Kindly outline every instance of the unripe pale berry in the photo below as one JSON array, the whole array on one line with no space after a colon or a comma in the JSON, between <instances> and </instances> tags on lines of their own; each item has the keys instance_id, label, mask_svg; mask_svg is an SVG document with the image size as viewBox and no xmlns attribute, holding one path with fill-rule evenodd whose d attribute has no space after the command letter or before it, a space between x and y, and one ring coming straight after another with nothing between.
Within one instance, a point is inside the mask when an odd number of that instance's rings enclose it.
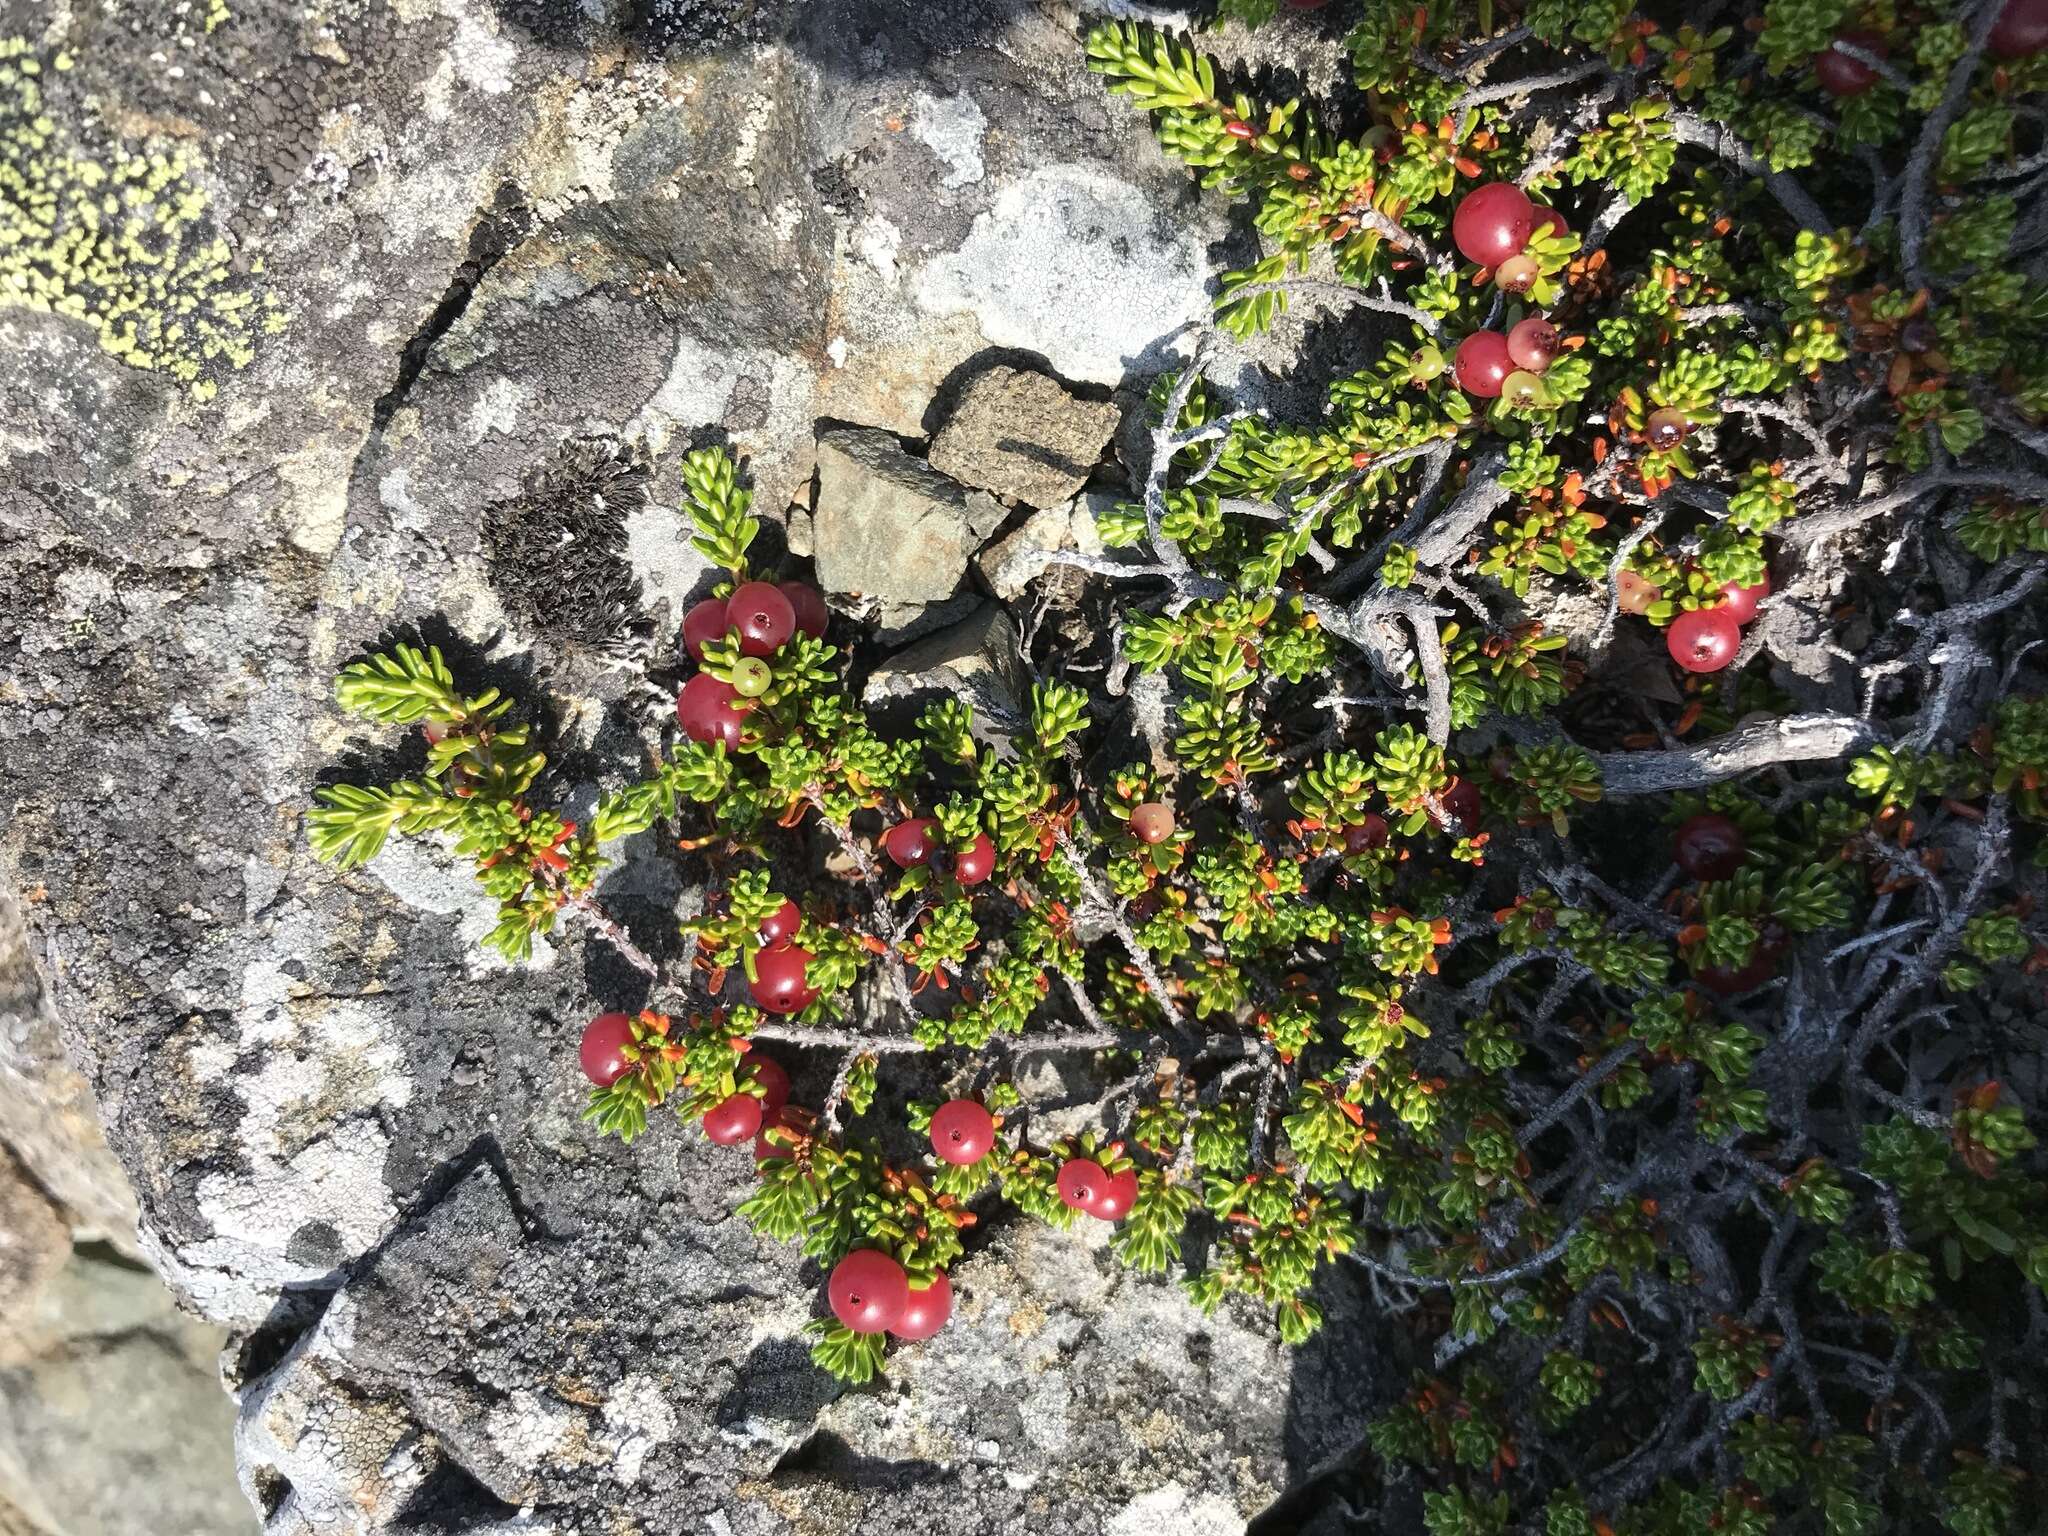
<instances>
[{"instance_id":1,"label":"unripe pale berry","mask_svg":"<svg viewBox=\"0 0 2048 1536\"><path fill-rule=\"evenodd\" d=\"M1510 372L1502 382L1500 398L1513 409L1533 409L1545 403L1546 395L1542 381L1535 373L1519 369Z\"/></svg>"},{"instance_id":2,"label":"unripe pale berry","mask_svg":"<svg viewBox=\"0 0 2048 1536\"><path fill-rule=\"evenodd\" d=\"M1634 570L1624 568L1616 575L1617 608L1621 611L1638 615L1643 614L1662 597L1661 588Z\"/></svg>"},{"instance_id":3,"label":"unripe pale berry","mask_svg":"<svg viewBox=\"0 0 2048 1536\"><path fill-rule=\"evenodd\" d=\"M1509 257L1495 270L1494 283L1504 292L1517 295L1530 291L1541 276L1541 267L1535 259L1525 254Z\"/></svg>"},{"instance_id":4,"label":"unripe pale berry","mask_svg":"<svg viewBox=\"0 0 2048 1536\"><path fill-rule=\"evenodd\" d=\"M773 674L767 663L755 657L743 656L731 667L731 682L736 694L744 698L757 698L766 693L773 683Z\"/></svg>"}]
</instances>

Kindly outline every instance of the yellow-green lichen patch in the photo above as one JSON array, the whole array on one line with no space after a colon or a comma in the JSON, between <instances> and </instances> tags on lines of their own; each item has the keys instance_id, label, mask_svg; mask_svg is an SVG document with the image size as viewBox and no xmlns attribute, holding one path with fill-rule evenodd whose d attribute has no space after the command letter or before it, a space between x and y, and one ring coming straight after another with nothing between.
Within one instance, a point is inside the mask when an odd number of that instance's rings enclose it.
<instances>
[{"instance_id":1,"label":"yellow-green lichen patch","mask_svg":"<svg viewBox=\"0 0 2048 1536\"><path fill-rule=\"evenodd\" d=\"M214 228L205 192L191 176L196 163L188 151L136 152L114 141L93 150L54 121L44 101L45 63L19 38L0 40L0 302L71 317L93 327L102 348L131 366L167 372L200 399L212 398L221 369L246 367L257 335L275 331L282 322L275 298L232 269L230 249ZM60 54L48 64L61 73L72 61Z\"/></svg>"}]
</instances>

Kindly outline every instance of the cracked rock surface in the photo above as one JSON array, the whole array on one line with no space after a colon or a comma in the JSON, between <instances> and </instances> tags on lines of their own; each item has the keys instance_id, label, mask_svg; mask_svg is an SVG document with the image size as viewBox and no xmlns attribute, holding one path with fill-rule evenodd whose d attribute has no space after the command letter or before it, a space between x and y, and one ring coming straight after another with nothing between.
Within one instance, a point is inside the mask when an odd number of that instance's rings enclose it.
<instances>
[{"instance_id":1,"label":"cracked rock surface","mask_svg":"<svg viewBox=\"0 0 2048 1536\"><path fill-rule=\"evenodd\" d=\"M1023 1532L1234 1531L1345 1444L1372 1367L1359 1353L1295 1354L1255 1315L1199 1316L1171 1286L1130 1276L1087 1240L1001 1227L956 1268L957 1319L932 1345L897 1352L886 1384L844 1395L804 1358L820 1275L730 1215L748 1185L745 1164L663 1124L629 1148L588 1133L573 1042L590 1012L638 1004L635 975L579 928L560 930L514 973L476 946L491 911L467 874L428 847L399 844L345 877L312 861L301 825L316 783L415 766L421 746L341 719L329 691L339 665L402 634L440 643L456 668L528 700L576 806L637 768L639 707L616 653L664 637L709 579L675 515L681 455L711 441L744 455L763 516L810 504L821 429L926 441L971 379L1000 362L1103 392L1144 386L1206 296L1225 221L1081 67L1075 12L1050 0L838 0L557 6L533 0L236 0L210 33L199 10L10 3L0 30L47 64L45 109L64 135L180 161L231 288L256 308L245 367L218 358L197 382L116 359L85 320L0 306L0 888L27 895L39 995L77 1073L30 1094L43 1125L99 1110L114 1160L15 1148L38 1188L124 1242L138 1206L140 1249L188 1308L236 1332L226 1354L240 1483L270 1536L344 1532ZM599 561L557 603L639 601L615 623L563 616L492 568L490 536L620 454L646 471L606 482L630 583ZM702 897L649 850L629 848L600 895L648 944ZM943 614L925 592L891 600L937 627L976 609L974 556L1009 514L981 496ZM1324 1298L1339 1341L1353 1297Z\"/></svg>"}]
</instances>

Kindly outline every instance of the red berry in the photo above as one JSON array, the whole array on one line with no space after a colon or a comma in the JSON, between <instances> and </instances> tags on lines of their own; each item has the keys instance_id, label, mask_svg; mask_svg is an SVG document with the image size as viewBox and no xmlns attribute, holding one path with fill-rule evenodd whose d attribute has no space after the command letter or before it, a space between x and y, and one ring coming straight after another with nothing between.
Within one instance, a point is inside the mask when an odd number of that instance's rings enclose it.
<instances>
[{"instance_id":1,"label":"red berry","mask_svg":"<svg viewBox=\"0 0 2048 1536\"><path fill-rule=\"evenodd\" d=\"M801 924L801 913L794 901L786 900L777 910L761 921L757 931L761 944L765 947L771 947L793 939Z\"/></svg>"},{"instance_id":2,"label":"red berry","mask_svg":"<svg viewBox=\"0 0 2048 1536\"><path fill-rule=\"evenodd\" d=\"M1345 828L1342 835L1346 855L1354 855L1385 847L1389 841L1390 833L1387 821L1376 813L1367 813L1358 821Z\"/></svg>"},{"instance_id":3,"label":"red berry","mask_svg":"<svg viewBox=\"0 0 2048 1536\"><path fill-rule=\"evenodd\" d=\"M994 868L995 852L991 840L984 834L977 834L975 840L966 851L957 855L954 861L954 877L963 886L978 885L988 879Z\"/></svg>"},{"instance_id":4,"label":"red berry","mask_svg":"<svg viewBox=\"0 0 2048 1536\"><path fill-rule=\"evenodd\" d=\"M1508 332L1506 340L1509 357L1516 367L1540 374L1548 368L1559 350L1559 332L1549 321L1540 316L1531 315L1521 320Z\"/></svg>"},{"instance_id":5,"label":"red berry","mask_svg":"<svg viewBox=\"0 0 2048 1536\"><path fill-rule=\"evenodd\" d=\"M769 583L756 581L743 584L733 592L727 603L728 621L740 633L742 655L763 657L772 655L791 638L797 626L791 600L777 587Z\"/></svg>"},{"instance_id":6,"label":"red berry","mask_svg":"<svg viewBox=\"0 0 2048 1536\"><path fill-rule=\"evenodd\" d=\"M807 1129L797 1112L786 1105L769 1114L755 1141L755 1154L757 1163L775 1159L790 1159L794 1157L794 1140L805 1134ZM796 1134L770 1136L770 1131Z\"/></svg>"},{"instance_id":7,"label":"red berry","mask_svg":"<svg viewBox=\"0 0 2048 1536\"><path fill-rule=\"evenodd\" d=\"M723 1100L706 1113L702 1123L707 1136L714 1143L724 1146L735 1145L756 1135L761 1127L764 1113L762 1101L749 1093L736 1092Z\"/></svg>"},{"instance_id":8,"label":"red berry","mask_svg":"<svg viewBox=\"0 0 2048 1536\"><path fill-rule=\"evenodd\" d=\"M1177 822L1172 808L1160 801L1142 803L1132 809L1129 819L1130 830L1142 842L1152 846L1161 843L1173 834Z\"/></svg>"},{"instance_id":9,"label":"red berry","mask_svg":"<svg viewBox=\"0 0 2048 1536\"><path fill-rule=\"evenodd\" d=\"M1452 230L1453 242L1466 259L1482 267L1495 267L1522 251L1535 227L1535 209L1525 192L1511 183L1497 182L1481 186L1463 198L1454 211Z\"/></svg>"},{"instance_id":10,"label":"red berry","mask_svg":"<svg viewBox=\"0 0 2048 1536\"><path fill-rule=\"evenodd\" d=\"M1665 407L1651 413L1645 424L1645 437L1652 448L1662 452L1678 445L1690 431L1692 423L1684 413L1673 408Z\"/></svg>"},{"instance_id":11,"label":"red berry","mask_svg":"<svg viewBox=\"0 0 2048 1536\"><path fill-rule=\"evenodd\" d=\"M1057 1191L1062 1202L1072 1209L1093 1215L1097 1203L1109 1181L1106 1173L1098 1163L1090 1159L1074 1158L1063 1163L1056 1177Z\"/></svg>"},{"instance_id":12,"label":"red berry","mask_svg":"<svg viewBox=\"0 0 2048 1536\"><path fill-rule=\"evenodd\" d=\"M815 587L803 582L790 580L778 583L777 587L791 604L797 630L813 638L824 639L829 622L829 613L821 593Z\"/></svg>"},{"instance_id":13,"label":"red berry","mask_svg":"<svg viewBox=\"0 0 2048 1536\"><path fill-rule=\"evenodd\" d=\"M837 1320L856 1333L869 1334L882 1332L899 1321L908 1302L908 1280L902 1268L886 1254L876 1250L859 1250L847 1255L835 1266L828 1280L828 1298Z\"/></svg>"},{"instance_id":14,"label":"red berry","mask_svg":"<svg viewBox=\"0 0 2048 1536\"><path fill-rule=\"evenodd\" d=\"M634 1065L625 1052L633 1043L632 1020L626 1013L613 1012L599 1015L587 1025L581 1039L579 1054L581 1069L591 1081L601 1087L609 1087Z\"/></svg>"},{"instance_id":15,"label":"red berry","mask_svg":"<svg viewBox=\"0 0 2048 1536\"><path fill-rule=\"evenodd\" d=\"M764 1114L772 1118L787 1104L791 1089L790 1079L780 1063L755 1051L749 1051L745 1058L745 1065L750 1069L752 1082L764 1090L762 1101Z\"/></svg>"},{"instance_id":16,"label":"red berry","mask_svg":"<svg viewBox=\"0 0 2048 1536\"><path fill-rule=\"evenodd\" d=\"M1734 660L1740 645L1740 629L1736 620L1723 608L1693 610L1679 614L1667 630L1667 648L1673 660L1686 670L1697 673L1710 673L1723 669Z\"/></svg>"},{"instance_id":17,"label":"red berry","mask_svg":"<svg viewBox=\"0 0 2048 1536\"><path fill-rule=\"evenodd\" d=\"M939 830L937 820L929 818L915 818L896 824L883 837L883 850L899 867L907 869L926 864L938 849L936 835Z\"/></svg>"},{"instance_id":18,"label":"red berry","mask_svg":"<svg viewBox=\"0 0 2048 1536\"><path fill-rule=\"evenodd\" d=\"M934 1113L929 1128L929 1135L935 1154L948 1163L965 1166L979 1161L993 1147L996 1131L993 1115L980 1103L969 1099L954 1099L940 1106Z\"/></svg>"},{"instance_id":19,"label":"red berry","mask_svg":"<svg viewBox=\"0 0 2048 1536\"><path fill-rule=\"evenodd\" d=\"M2012 60L2028 57L2048 49L2048 0L2007 0L1989 35L1988 50L1999 59Z\"/></svg>"},{"instance_id":20,"label":"red berry","mask_svg":"<svg viewBox=\"0 0 2048 1536\"><path fill-rule=\"evenodd\" d=\"M1746 849L1746 841L1740 827L1728 817L1715 813L1704 813L1691 817L1678 828L1674 838L1674 859L1692 880L1717 881L1731 878L1742 866Z\"/></svg>"},{"instance_id":21,"label":"red berry","mask_svg":"<svg viewBox=\"0 0 2048 1536\"><path fill-rule=\"evenodd\" d=\"M1119 1220L1129 1212L1135 1202L1138 1190L1138 1180L1134 1170L1128 1169L1109 1177L1095 1203L1092 1214L1105 1221Z\"/></svg>"},{"instance_id":22,"label":"red berry","mask_svg":"<svg viewBox=\"0 0 2048 1536\"><path fill-rule=\"evenodd\" d=\"M1536 206L1534 210L1535 218L1534 233L1545 233L1556 236L1561 236L1569 233L1569 228L1562 214L1554 208Z\"/></svg>"},{"instance_id":23,"label":"red berry","mask_svg":"<svg viewBox=\"0 0 2048 1536\"><path fill-rule=\"evenodd\" d=\"M676 713L683 730L692 740L708 744L722 742L730 752L740 744L748 709L741 707L740 695L731 685L705 673L697 673L686 681L677 698Z\"/></svg>"},{"instance_id":24,"label":"red berry","mask_svg":"<svg viewBox=\"0 0 2048 1536\"><path fill-rule=\"evenodd\" d=\"M1228 135L1241 141L1247 141L1257 137L1257 131L1250 123L1234 119L1225 123L1224 130Z\"/></svg>"},{"instance_id":25,"label":"red berry","mask_svg":"<svg viewBox=\"0 0 2048 1536\"><path fill-rule=\"evenodd\" d=\"M1772 590L1767 571L1756 584L1747 587L1733 582L1723 584L1720 591L1724 599L1722 608L1740 624L1746 624L1754 618L1758 605Z\"/></svg>"},{"instance_id":26,"label":"red berry","mask_svg":"<svg viewBox=\"0 0 2048 1536\"><path fill-rule=\"evenodd\" d=\"M1661 588L1633 570L1624 568L1616 576L1617 606L1621 611L1641 615L1662 597Z\"/></svg>"},{"instance_id":27,"label":"red berry","mask_svg":"<svg viewBox=\"0 0 2048 1536\"><path fill-rule=\"evenodd\" d=\"M1479 792L1473 784L1461 777L1453 779L1448 787L1439 795L1439 800L1446 812L1457 819L1465 836L1471 836L1477 828L1482 812L1482 804Z\"/></svg>"},{"instance_id":28,"label":"red berry","mask_svg":"<svg viewBox=\"0 0 2048 1536\"><path fill-rule=\"evenodd\" d=\"M1727 996L1749 991L1769 980L1775 973L1775 959L1758 943L1743 964L1734 967L1710 963L1693 966L1693 977L1700 985L1717 994Z\"/></svg>"},{"instance_id":29,"label":"red berry","mask_svg":"<svg viewBox=\"0 0 2048 1536\"><path fill-rule=\"evenodd\" d=\"M937 1333L950 1318L952 1307L952 1289L945 1271L937 1271L926 1288L909 1287L902 1312L887 1330L896 1338L913 1342L928 1339Z\"/></svg>"},{"instance_id":30,"label":"red berry","mask_svg":"<svg viewBox=\"0 0 2048 1536\"><path fill-rule=\"evenodd\" d=\"M715 641L723 640L729 628L727 603L724 599L710 598L696 603L684 617L682 635L687 651L693 659L702 662L705 644Z\"/></svg>"},{"instance_id":31,"label":"red berry","mask_svg":"<svg viewBox=\"0 0 2048 1536\"><path fill-rule=\"evenodd\" d=\"M1836 97L1852 97L1868 91L1879 79L1877 71L1868 65L1837 50L1832 43L1813 58L1815 75L1822 88ZM1887 49L1880 35L1864 30L1847 30L1837 34L1833 42L1847 44L1879 58L1888 57Z\"/></svg>"},{"instance_id":32,"label":"red berry","mask_svg":"<svg viewBox=\"0 0 2048 1536\"><path fill-rule=\"evenodd\" d=\"M1485 399L1497 398L1507 376L1514 368L1505 337L1496 331L1480 330L1466 337L1460 344L1454 356L1454 375L1459 386L1473 396Z\"/></svg>"},{"instance_id":33,"label":"red berry","mask_svg":"<svg viewBox=\"0 0 2048 1536\"><path fill-rule=\"evenodd\" d=\"M818 991L807 983L807 967L813 956L795 944L783 944L759 951L755 958L755 976L749 983L749 993L756 1005L768 1012L785 1015L800 1012L816 998Z\"/></svg>"}]
</instances>

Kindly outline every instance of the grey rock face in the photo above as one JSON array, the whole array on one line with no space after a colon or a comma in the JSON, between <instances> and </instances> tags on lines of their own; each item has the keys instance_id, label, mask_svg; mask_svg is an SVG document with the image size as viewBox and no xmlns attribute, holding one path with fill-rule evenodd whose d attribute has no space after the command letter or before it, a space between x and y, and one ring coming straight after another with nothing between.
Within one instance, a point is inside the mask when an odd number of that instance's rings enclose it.
<instances>
[{"instance_id":1,"label":"grey rock face","mask_svg":"<svg viewBox=\"0 0 2048 1536\"><path fill-rule=\"evenodd\" d=\"M239 0L213 35L160 7L102 28L77 7L35 18L38 49L71 48L76 68L46 71L54 119L138 135L175 122L212 211L283 320L207 403L110 357L76 320L0 307L0 887L25 894L39 962L35 1038L6 1010L0 1113L47 1127L10 1146L75 1227L121 1234L135 1213L108 1163L69 1157L52 1126L97 1107L139 1205L142 1248L190 1306L243 1334L233 1355L244 1485L270 1533L1027 1531L1035 1536L1242 1521L1323 1448L1316 1370L1248 1316L1203 1320L1169 1286L1006 1232L962 1265L961 1371L979 1349L983 1388L961 1436L934 1417L946 1388L923 1352L904 1350L887 1386L842 1396L803 1357L820 1277L730 1215L752 1184L748 1166L664 1125L628 1148L588 1134L573 1042L590 1012L640 1000L633 974L573 925L514 971L476 947L490 911L467 872L415 845L340 877L307 853L302 824L316 783L404 771L418 741L337 715L335 669L401 634L438 643L461 673L525 699L570 801L639 773L646 700L589 629L549 642L487 560L484 511L535 494L575 440L615 439L648 473L622 547L656 641L708 577L677 515L682 455L711 440L734 445L772 524L813 477L820 421L923 438L937 393L999 346L1030 348L1064 378L1111 385L1173 357L1228 224L1083 67L1069 8L1004 0L638 6L630 39L589 8L478 0L326 8L317 27L284 0ZM953 593L1003 509L921 470L935 535L832 527L822 484L812 536L819 573L915 616ZM652 836L628 848L603 895L640 942L659 949L700 896ZM56 1023L78 1071L62 1088L17 1087L16 1060L53 1061ZM1255 1409L1235 1384L1280 1376Z\"/></svg>"},{"instance_id":2,"label":"grey rock face","mask_svg":"<svg viewBox=\"0 0 2048 1536\"><path fill-rule=\"evenodd\" d=\"M1113 507L1119 498L1093 493L1034 513L1012 533L992 543L978 556L977 564L997 597L1013 602L1042 580L1059 580L1055 566L1044 558L1047 554L1069 552L1098 557L1105 552L1097 527L1095 514Z\"/></svg>"},{"instance_id":3,"label":"grey rock face","mask_svg":"<svg viewBox=\"0 0 2048 1536\"><path fill-rule=\"evenodd\" d=\"M1117 428L1120 413L1113 403L1076 400L1055 380L1041 373L996 367L973 378L931 448L931 465L960 482L1039 508L1051 507L1078 493Z\"/></svg>"},{"instance_id":4,"label":"grey rock face","mask_svg":"<svg viewBox=\"0 0 2048 1536\"><path fill-rule=\"evenodd\" d=\"M1002 608L985 604L965 619L907 647L871 671L863 692L868 704L942 694L963 695L979 706L979 713L1013 728L1020 719L1028 680L1019 653L1018 630Z\"/></svg>"},{"instance_id":5,"label":"grey rock face","mask_svg":"<svg viewBox=\"0 0 2048 1536\"><path fill-rule=\"evenodd\" d=\"M826 434L817 442L818 488L812 539L819 580L828 592L872 598L889 608L937 602L952 596L982 540L1002 521L1001 508L987 498L972 498L958 485L907 453L887 432L844 429Z\"/></svg>"}]
</instances>

